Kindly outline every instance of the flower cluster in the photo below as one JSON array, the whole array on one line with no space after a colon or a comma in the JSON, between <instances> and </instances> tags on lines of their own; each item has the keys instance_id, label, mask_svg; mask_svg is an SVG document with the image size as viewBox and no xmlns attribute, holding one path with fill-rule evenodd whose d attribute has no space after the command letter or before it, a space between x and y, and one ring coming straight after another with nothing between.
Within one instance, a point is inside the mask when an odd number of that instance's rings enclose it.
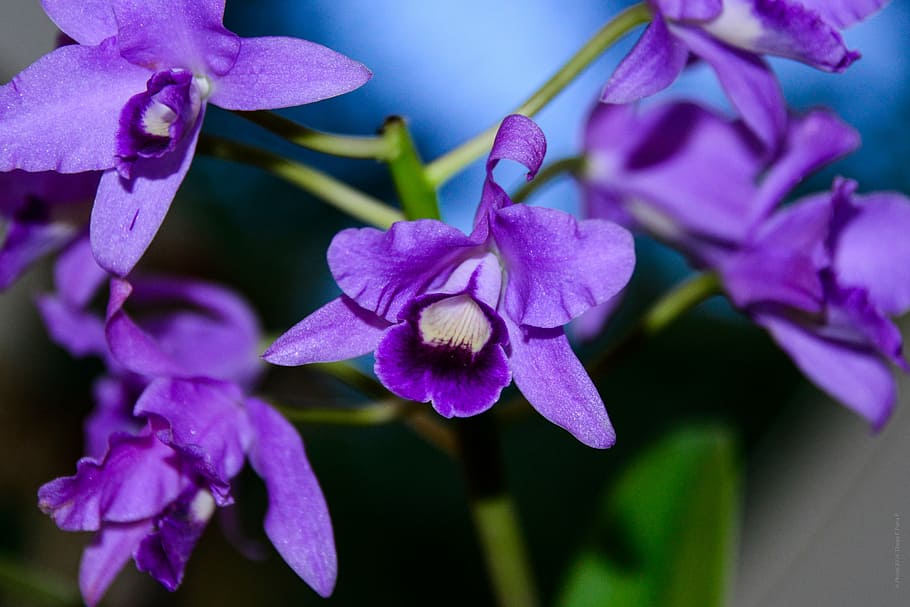
<instances>
[{"instance_id":1,"label":"flower cluster","mask_svg":"<svg viewBox=\"0 0 910 607\"><path fill-rule=\"evenodd\" d=\"M910 372L893 317L910 311L910 199L892 191L858 195L856 182L837 177L830 192L784 201L806 176L859 147L858 134L828 110L791 113L765 55L793 59L825 71L843 72L860 56L844 44L840 31L882 9L886 0L646 0L647 29L606 83L584 129L584 166L577 176L584 195L583 219L553 208L516 203L493 175L501 160L523 165L530 183L542 168L547 145L543 131L526 115L509 114L475 154L490 150L471 233L426 216L374 227L348 228L335 235L327 251L328 267L341 293L272 342L262 358L281 367L341 361L372 353L377 381L398 398L428 404L443 418L474 417L491 409L512 382L536 412L589 447L610 448L617 436L600 393L566 336L565 325L578 320L586 333L597 331L619 302L636 266L633 233L646 234L685 254L695 268L715 274L733 305L764 328L811 380L880 429L894 408L897 392L889 364ZM57 252L54 293L36 302L52 339L76 356L98 356L106 372L95 384L95 409L85 424L86 452L72 475L42 485L38 505L62 529L96 534L82 558L79 579L84 601L94 606L129 559L171 591L179 587L191 552L214 514L235 503L235 479L247 461L267 486L266 535L291 568L322 597L334 589L337 563L328 508L297 431L275 407L256 395L262 371L258 320L241 296L207 282L130 274L150 244L191 165L208 105L243 111L283 108L322 100L357 89L372 76L365 66L314 42L284 37L242 38L223 27L225 0L41 0L45 11L67 40L0 88L0 214L7 226L0 250L0 289L7 287L40 257ZM733 119L695 102L673 101L647 107L638 102L669 87L690 64L701 61L710 66L738 116ZM413 153L413 176L392 172L406 211L409 185L428 186L430 172ZM318 180L351 207L373 200L322 175ZM376 142L347 137L329 146L333 154L356 141L360 159ZM404 136L375 155L392 166L407 142ZM110 286L105 314L95 310L105 283Z\"/></svg>"},{"instance_id":2,"label":"flower cluster","mask_svg":"<svg viewBox=\"0 0 910 607\"><path fill-rule=\"evenodd\" d=\"M232 481L247 459L266 484L270 501L264 530L289 565L320 594L327 596L335 585L336 565L333 536L327 507L296 430L268 404L249 395L261 370L256 350L260 334L255 317L245 302L227 289L196 281L158 278L112 279L106 317L95 316L86 305L105 277L93 262L86 240L75 242L57 264L57 294L41 297L39 305L51 336L75 355L97 355L105 360L108 374L96 383L96 408L86 425L87 456L78 462L75 476L50 481L39 490L39 505L63 530L96 532L95 541L85 550L80 570L80 587L87 604L95 604L129 558L172 591L180 584L190 553L216 509L233 504Z\"/></svg>"}]
</instances>

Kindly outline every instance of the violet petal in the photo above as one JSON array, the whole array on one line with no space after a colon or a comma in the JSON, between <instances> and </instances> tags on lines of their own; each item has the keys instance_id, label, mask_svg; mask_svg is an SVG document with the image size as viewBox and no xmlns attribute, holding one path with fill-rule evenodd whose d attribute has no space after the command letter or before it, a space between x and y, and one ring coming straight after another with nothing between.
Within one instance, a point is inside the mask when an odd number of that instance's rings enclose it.
<instances>
[{"instance_id":1,"label":"violet petal","mask_svg":"<svg viewBox=\"0 0 910 607\"><path fill-rule=\"evenodd\" d=\"M896 387L890 372L877 353L870 349L856 347L836 341L823 338L787 321L768 315L756 317L756 322L768 329L775 341L791 356L798 367L817 385L833 397L870 421L876 430L882 427L892 412L896 397Z\"/></svg>"},{"instance_id":2,"label":"violet petal","mask_svg":"<svg viewBox=\"0 0 910 607\"><path fill-rule=\"evenodd\" d=\"M220 107L233 110L254 110L290 107L319 101L355 90L367 82L372 74L365 66L321 45L303 39L279 37L243 38L236 62L230 70L214 82L211 103Z\"/></svg>"},{"instance_id":3,"label":"violet petal","mask_svg":"<svg viewBox=\"0 0 910 607\"><path fill-rule=\"evenodd\" d=\"M553 209L516 205L496 212L493 225L493 234L502 257L507 275L504 303L506 312L518 324L549 328L563 325L590 308L611 299L628 283L634 269L635 257L632 236L627 230L615 224L601 220L577 220L565 212Z\"/></svg>"},{"instance_id":4,"label":"violet petal","mask_svg":"<svg viewBox=\"0 0 910 607\"><path fill-rule=\"evenodd\" d=\"M130 64L121 57L115 39L110 39L95 47L72 45L59 48L41 58L0 88L0 171L9 171L17 168L32 171L54 170L65 173L107 169L113 165L121 109L130 97L143 89L150 73L147 69Z\"/></svg>"},{"instance_id":5,"label":"violet petal","mask_svg":"<svg viewBox=\"0 0 910 607\"><path fill-rule=\"evenodd\" d=\"M606 84L601 94L600 100L605 103L618 104L630 103L652 95L666 88L673 83L685 67L689 52L685 44L673 35L660 15L656 16L628 55L624 58Z\"/></svg>"},{"instance_id":6,"label":"violet petal","mask_svg":"<svg viewBox=\"0 0 910 607\"><path fill-rule=\"evenodd\" d=\"M247 399L247 405L254 432L254 438L249 454L251 466L265 483L268 492L269 504L264 523L266 534L291 568L321 596L328 597L333 591L337 574L337 559L332 528L327 505L315 475L308 461L299 434L278 412L263 402L255 399Z\"/></svg>"},{"instance_id":7,"label":"violet petal","mask_svg":"<svg viewBox=\"0 0 910 607\"><path fill-rule=\"evenodd\" d=\"M435 220L417 220L395 223L385 232L372 228L347 229L336 234L328 250L328 262L333 276L343 292L360 306L392 322L397 322L399 311L429 284L437 279L444 279L461 257L468 258L477 244L457 229Z\"/></svg>"},{"instance_id":8,"label":"violet petal","mask_svg":"<svg viewBox=\"0 0 910 607\"><path fill-rule=\"evenodd\" d=\"M80 564L79 585L81 593L88 607L94 607L100 600L119 572L137 549L143 538L152 530L152 520L143 520L136 523L126 524L108 524L96 535L92 543L84 550Z\"/></svg>"},{"instance_id":9,"label":"violet petal","mask_svg":"<svg viewBox=\"0 0 910 607\"><path fill-rule=\"evenodd\" d=\"M818 13L824 20L840 28L846 28L878 11L891 1L889 0L798 0L803 6Z\"/></svg>"},{"instance_id":10,"label":"violet petal","mask_svg":"<svg viewBox=\"0 0 910 607\"><path fill-rule=\"evenodd\" d=\"M59 29L79 44L90 46L99 44L104 40L117 34L117 23L113 13L112 0L81 0L77 3L70 0L41 0L41 4L45 12Z\"/></svg>"},{"instance_id":11,"label":"violet petal","mask_svg":"<svg viewBox=\"0 0 910 607\"><path fill-rule=\"evenodd\" d=\"M390 325L386 320L362 308L346 296L340 296L306 317L278 338L263 354L263 358L274 365L294 366L317 362L329 362L345 360L366 354L374 350L383 332Z\"/></svg>"},{"instance_id":12,"label":"violet petal","mask_svg":"<svg viewBox=\"0 0 910 607\"><path fill-rule=\"evenodd\" d=\"M238 36L224 28L222 24L225 0L120 0L113 5L119 28L118 37L124 58L134 64L153 66L157 69L185 68L198 75L220 76L228 72L234 64L240 50L240 40Z\"/></svg>"},{"instance_id":13,"label":"violet petal","mask_svg":"<svg viewBox=\"0 0 910 607\"><path fill-rule=\"evenodd\" d=\"M610 448L615 442L616 436L603 402L590 378L571 348L562 328L545 329L533 327L520 328L505 317L510 337L511 349L510 364L516 385L531 405L546 419L569 432L584 444L596 448Z\"/></svg>"},{"instance_id":14,"label":"violet petal","mask_svg":"<svg viewBox=\"0 0 910 607\"><path fill-rule=\"evenodd\" d=\"M92 212L90 230L92 247L97 261L104 269L121 276L128 274L151 243L161 224L177 191L190 167L201 127L204 111L201 111L194 126L174 151L161 158L139 158L133 165L130 180L124 180L116 170L108 170L102 177Z\"/></svg>"}]
</instances>

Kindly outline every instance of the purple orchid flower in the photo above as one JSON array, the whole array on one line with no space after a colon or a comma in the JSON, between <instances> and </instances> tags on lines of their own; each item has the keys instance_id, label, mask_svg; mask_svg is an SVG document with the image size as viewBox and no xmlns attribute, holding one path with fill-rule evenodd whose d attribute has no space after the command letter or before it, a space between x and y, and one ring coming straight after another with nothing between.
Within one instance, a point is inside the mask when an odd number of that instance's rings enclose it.
<instances>
[{"instance_id":1,"label":"purple orchid flower","mask_svg":"<svg viewBox=\"0 0 910 607\"><path fill-rule=\"evenodd\" d=\"M172 279L112 280L106 320L93 322L84 304L96 281L92 272L78 272L77 258L94 263L84 242L81 249L61 258L72 263L57 274L60 295L41 299L40 305L51 334L77 354L97 353L108 359L109 375L96 385L98 409L88 427L89 455L78 462L76 475L49 482L39 490L39 505L63 530L96 532L95 540L84 553L80 570L80 587L87 604L95 605L129 557L171 591L179 587L189 555L217 507L232 505L231 482L247 459L266 484L270 502L265 521L266 533L290 567L324 597L332 593L337 569L334 542L327 506L297 432L278 412L262 401L247 395L262 367L256 352L260 332L254 315L243 301L226 289L198 282Z\"/></svg>"},{"instance_id":2,"label":"purple orchid flower","mask_svg":"<svg viewBox=\"0 0 910 607\"><path fill-rule=\"evenodd\" d=\"M429 403L444 417L477 415L492 406L513 379L530 404L550 421L563 428L587 445L604 449L614 444L615 434L599 394L570 347L562 326L588 309L615 296L627 283L634 267L634 249L630 233L615 224L600 220L578 221L562 211L513 204L493 178L493 168L504 158L527 166L529 180L538 172L547 143L536 123L517 114L504 119L491 150L481 202L470 236L436 220L397 222L386 233L372 228L344 230L335 236L328 250L328 264L344 295L311 314L278 339L264 354L265 360L282 366L342 360L376 351L375 372L384 385L398 396Z\"/></svg>"},{"instance_id":3,"label":"purple orchid flower","mask_svg":"<svg viewBox=\"0 0 910 607\"><path fill-rule=\"evenodd\" d=\"M887 360L908 372L910 368L902 354L902 335L889 318L910 311L910 248L906 236L910 228L910 200L901 194L885 192L855 197L856 182L837 178L832 193L811 196L782 209L768 218L737 251L716 266L731 300L765 328L810 379L835 398L870 421L879 430L889 418L896 399L896 387Z\"/></svg>"},{"instance_id":4,"label":"purple orchid flower","mask_svg":"<svg viewBox=\"0 0 910 607\"><path fill-rule=\"evenodd\" d=\"M649 0L654 19L629 55L623 60L605 86L601 100L613 104L629 103L657 93L672 84L687 64L691 53L708 63L715 72L726 94L745 122L768 148L774 149L784 134L787 122L786 106L778 82L760 55L772 55L794 59L826 71L841 72L860 56L857 52L847 50L839 31L881 9L888 0Z\"/></svg>"},{"instance_id":5,"label":"purple orchid flower","mask_svg":"<svg viewBox=\"0 0 910 607\"><path fill-rule=\"evenodd\" d=\"M786 193L811 172L855 149L859 144L858 134L833 114L821 110L790 119L779 153L769 160L768 150L741 121L733 121L693 103L677 102L641 111L634 105L597 104L586 125L584 142L586 166L582 180L588 215L615 221L636 231L647 233L685 252L698 265L708 265L717 258L737 249L773 210Z\"/></svg>"},{"instance_id":6,"label":"purple orchid flower","mask_svg":"<svg viewBox=\"0 0 910 607\"><path fill-rule=\"evenodd\" d=\"M100 176L97 172L66 175L53 172L30 173L19 170L0 174L0 216L6 223L6 235L0 248L0 290L8 288L26 270L39 259L64 247L76 237L81 222L78 216L82 204L88 205L94 197Z\"/></svg>"},{"instance_id":7,"label":"purple orchid flower","mask_svg":"<svg viewBox=\"0 0 910 607\"><path fill-rule=\"evenodd\" d=\"M325 47L303 40L279 37L242 38L222 27L225 0L97 0L90 2L42 0L46 13L77 45L60 47L33 64L0 89L0 171L18 170L72 172L103 171L91 218L92 247L100 266L118 275L127 275L149 245L191 163L207 103L231 110L254 110L286 107L318 101L357 89L371 77L367 68Z\"/></svg>"}]
</instances>

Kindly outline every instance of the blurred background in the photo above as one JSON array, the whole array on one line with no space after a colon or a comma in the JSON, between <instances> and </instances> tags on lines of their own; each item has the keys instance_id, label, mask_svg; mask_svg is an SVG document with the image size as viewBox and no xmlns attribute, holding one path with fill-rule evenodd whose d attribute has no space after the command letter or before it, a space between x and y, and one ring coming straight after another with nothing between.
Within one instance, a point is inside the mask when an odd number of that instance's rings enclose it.
<instances>
[{"instance_id":1,"label":"blurred background","mask_svg":"<svg viewBox=\"0 0 910 607\"><path fill-rule=\"evenodd\" d=\"M557 598L578 549L587 543L602 494L641 450L684 422L728 425L737 439L743 504L737 563L729 595L730 605L906 605L910 594L910 568L900 582L900 528L910 524L910 418L904 402L884 431L874 436L864 422L808 384L764 333L715 298L617 365L599 385L620 437L609 452L592 451L534 415L510 425L504 443L509 476L545 603ZM290 35L317 41L368 65L374 80L351 95L284 112L307 126L343 133L373 134L389 114L406 117L425 160L436 157L509 113L626 3L580 0L562 2L373 0L229 0L224 23L242 36ZM401 424L371 428L303 427L302 433L332 510L340 560L339 585L330 601L319 600L270 549L262 562L247 561L212 524L191 558L183 587L173 596L128 565L105 599L105 605L465 605L490 605L490 594L456 465ZM140 268L208 278L232 286L251 300L269 334L281 333L337 292L325 263L325 250L336 231L355 222L259 170L199 157ZM52 478L72 474L82 451L81 421L91 407L90 385L102 366L94 360L74 360L49 341L32 304L35 296L50 289L50 264L44 263L0 297L0 557L49 579L75 580L80 552L90 536L60 532L36 507L36 488ZM910 192L910 93L908 79L910 5L898 3L845 33L846 40L865 57L842 75L823 74L792 62L774 61L790 103L797 109L829 105L862 133L863 148L802 184L797 194L827 189L837 173L858 179L861 191L888 189ZM636 37L632 36L595 63L538 116L549 142L548 160L576 154L583 121L612 69ZM383 166L302 152L229 113L211 107L204 130L279 151L325 170L387 201L394 198ZM36 1L14 0L0 4L0 78L4 82L53 47L56 31ZM636 275L611 331L618 335L650 301L688 274L684 260L659 245L640 239ZM313 373L293 369L269 372L268 384L297 404L325 406L350 402L351 396ZM465 229L479 200L483 174L480 160L442 189L443 218ZM668 92L726 107L711 73L697 66ZM265 541L258 525L265 507L264 491L252 475L239 480L245 532ZM574 185L565 179L546 189L532 201L571 210L579 205ZM17 594L0 591L0 605L31 604ZM583 358L605 342L579 347Z\"/></svg>"}]
</instances>

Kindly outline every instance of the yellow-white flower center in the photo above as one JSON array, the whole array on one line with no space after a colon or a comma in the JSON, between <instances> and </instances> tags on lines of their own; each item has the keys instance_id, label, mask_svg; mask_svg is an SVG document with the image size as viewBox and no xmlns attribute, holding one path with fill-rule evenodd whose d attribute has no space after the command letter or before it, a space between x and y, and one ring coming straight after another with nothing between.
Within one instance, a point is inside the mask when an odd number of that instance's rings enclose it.
<instances>
[{"instance_id":1,"label":"yellow-white flower center","mask_svg":"<svg viewBox=\"0 0 910 607\"><path fill-rule=\"evenodd\" d=\"M147 134L165 138L170 137L170 128L177 118L177 114L171 108L164 104L159 102L153 102L146 110L142 117L142 125L143 129Z\"/></svg>"},{"instance_id":2,"label":"yellow-white flower center","mask_svg":"<svg viewBox=\"0 0 910 607\"><path fill-rule=\"evenodd\" d=\"M417 324L420 337L424 344L436 347L447 347L468 350L475 354L481 351L492 335L492 327L484 312L471 296L464 294L434 302L422 310Z\"/></svg>"}]
</instances>

